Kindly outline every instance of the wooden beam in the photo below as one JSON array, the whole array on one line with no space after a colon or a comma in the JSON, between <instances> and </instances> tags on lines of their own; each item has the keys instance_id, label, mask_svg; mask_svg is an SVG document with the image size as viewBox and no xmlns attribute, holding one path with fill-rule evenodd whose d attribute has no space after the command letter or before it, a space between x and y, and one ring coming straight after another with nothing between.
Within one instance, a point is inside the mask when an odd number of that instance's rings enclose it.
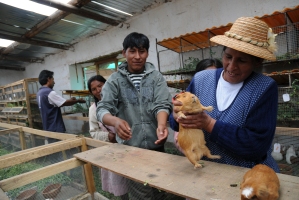
<instances>
[{"instance_id":1,"label":"wooden beam","mask_svg":"<svg viewBox=\"0 0 299 200\"><path fill-rule=\"evenodd\" d=\"M33 128L33 122L31 112L31 108L30 99L29 95L25 95L27 110L28 119L29 127L32 128ZM23 90L24 88L25 94L30 94L28 86L29 86L29 82L31 82L25 79L23 82L23 88L22 86Z\"/></svg>"},{"instance_id":2,"label":"wooden beam","mask_svg":"<svg viewBox=\"0 0 299 200\"><path fill-rule=\"evenodd\" d=\"M20 57L14 56L4 55L0 55L0 60L7 60L18 61L25 62L36 63L40 63L44 61L44 59L38 58L34 58Z\"/></svg>"},{"instance_id":3,"label":"wooden beam","mask_svg":"<svg viewBox=\"0 0 299 200\"><path fill-rule=\"evenodd\" d=\"M76 138L78 139L63 140L65 141L57 142L37 147L28 149L13 153L7 154L3 156L0 156L0 169L13 166L19 164L38 158L58 152L70 149L77 147L82 146L82 141L85 139L81 138Z\"/></svg>"},{"instance_id":4,"label":"wooden beam","mask_svg":"<svg viewBox=\"0 0 299 200\"><path fill-rule=\"evenodd\" d=\"M84 172L87 188L89 193L93 195L96 190L95 185L93 174L92 167L91 163L87 163L85 164L84 165ZM83 151L87 151L88 149L87 144L86 146L86 142L83 138L81 149L82 153Z\"/></svg>"},{"instance_id":5,"label":"wooden beam","mask_svg":"<svg viewBox=\"0 0 299 200\"><path fill-rule=\"evenodd\" d=\"M0 34L0 38L10 40L16 41L20 43L25 43L40 46L42 46L54 48L65 50L67 50L71 47L69 46L63 45L49 42L33 40L26 38L24 38L16 36L9 35L1 33Z\"/></svg>"},{"instance_id":6,"label":"wooden beam","mask_svg":"<svg viewBox=\"0 0 299 200\"><path fill-rule=\"evenodd\" d=\"M63 133L40 130L27 127L22 127L23 131L27 133L31 133L32 134L46 137L53 138L61 140L67 140L73 138L78 138L78 136L74 134ZM20 126L8 124L6 123L1 123L0 121L0 127L7 128L20 128ZM11 85L7 85L5 87L9 86Z\"/></svg>"},{"instance_id":7,"label":"wooden beam","mask_svg":"<svg viewBox=\"0 0 299 200\"><path fill-rule=\"evenodd\" d=\"M57 10L57 11L50 16L49 16L44 20L38 24L34 26L31 30L26 33L25 36L27 38L31 38L50 26L56 23L71 13L65 11ZM91 1L89 0L71 0L71 1L67 3L72 6L75 6L79 8L84 6L85 5Z\"/></svg>"},{"instance_id":8,"label":"wooden beam","mask_svg":"<svg viewBox=\"0 0 299 200\"><path fill-rule=\"evenodd\" d=\"M21 71L25 71L25 67L15 66L1 66L0 64L0 69L9 70Z\"/></svg>"},{"instance_id":9,"label":"wooden beam","mask_svg":"<svg viewBox=\"0 0 299 200\"><path fill-rule=\"evenodd\" d=\"M31 133L33 134L42 136L61 140L66 140L72 138L77 138L78 136L74 134L62 133L57 132L53 132L41 130L25 127L23 127L23 131L26 132Z\"/></svg>"},{"instance_id":10,"label":"wooden beam","mask_svg":"<svg viewBox=\"0 0 299 200\"><path fill-rule=\"evenodd\" d=\"M5 192L12 190L37 181L54 175L74 168L81 166L85 163L75 158L73 158L65 161L64 161L54 164L32 171L19 175L0 181L0 188Z\"/></svg>"},{"instance_id":11,"label":"wooden beam","mask_svg":"<svg viewBox=\"0 0 299 200\"><path fill-rule=\"evenodd\" d=\"M35 147L28 149L22 151L14 152L4 155L0 156L0 161L4 161L2 160L12 157L21 155L25 154L29 152L37 151L41 149L43 149L46 147L43 145L41 146ZM74 139L69 139L71 140L65 140L49 144L47 144L47 147L51 147L62 144L65 144L65 142L69 143L67 142ZM48 154L48 155L54 153L58 151L54 150L51 150Z\"/></svg>"},{"instance_id":12,"label":"wooden beam","mask_svg":"<svg viewBox=\"0 0 299 200\"><path fill-rule=\"evenodd\" d=\"M24 150L27 148L25 137L24 130L23 132L22 128L19 128L19 137L21 149Z\"/></svg>"},{"instance_id":13,"label":"wooden beam","mask_svg":"<svg viewBox=\"0 0 299 200\"><path fill-rule=\"evenodd\" d=\"M48 6L52 7L74 14L88 18L108 24L112 26L117 26L120 22L116 20L100 15L96 13L87 11L88 10L83 10L71 5L63 3L53 0L30 0L47 6Z\"/></svg>"},{"instance_id":14,"label":"wooden beam","mask_svg":"<svg viewBox=\"0 0 299 200\"><path fill-rule=\"evenodd\" d=\"M30 38L36 35L45 29L54 24L68 15L70 13L62 11L59 10L57 11L35 26L31 28L31 30L24 34L26 35L23 35L27 38ZM81 7L91 1L89 0L72 0L68 3L71 5L75 5L79 7ZM19 43L17 42L15 42L13 43L4 49L5 50L0 53L2 54L7 54L14 50L15 47L19 45Z\"/></svg>"},{"instance_id":15,"label":"wooden beam","mask_svg":"<svg viewBox=\"0 0 299 200\"><path fill-rule=\"evenodd\" d=\"M90 138L84 137L85 140L87 145L93 147L101 147L106 145L110 145L113 143L108 142L100 141L102 140L97 140Z\"/></svg>"},{"instance_id":16,"label":"wooden beam","mask_svg":"<svg viewBox=\"0 0 299 200\"><path fill-rule=\"evenodd\" d=\"M0 130L0 135L5 135L15 131L18 131L19 133L20 128L9 128L11 129Z\"/></svg>"},{"instance_id":17,"label":"wooden beam","mask_svg":"<svg viewBox=\"0 0 299 200\"><path fill-rule=\"evenodd\" d=\"M0 121L0 127L3 128L11 129L12 128L19 128L22 126L10 125L12 124L2 123ZM4 88L7 86L9 85L5 85Z\"/></svg>"}]
</instances>

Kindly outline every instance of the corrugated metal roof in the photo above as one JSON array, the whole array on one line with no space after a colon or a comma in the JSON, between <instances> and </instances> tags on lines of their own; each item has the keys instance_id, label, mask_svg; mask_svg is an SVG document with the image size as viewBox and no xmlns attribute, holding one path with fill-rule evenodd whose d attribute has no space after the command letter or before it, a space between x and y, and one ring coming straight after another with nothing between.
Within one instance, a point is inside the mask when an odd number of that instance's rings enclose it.
<instances>
[{"instance_id":1,"label":"corrugated metal roof","mask_svg":"<svg viewBox=\"0 0 299 200\"><path fill-rule=\"evenodd\" d=\"M48 27L40 31L32 37L28 38L34 41L40 41L62 45L65 47L69 47L83 39L92 35L99 34L106 30L110 25L106 23L89 18L80 16L75 14L69 14ZM35 13L17 8L1 3L0 4L0 36L12 36L25 39L25 34L29 31L39 26L36 26L46 20L51 21L48 17ZM123 24L130 16L107 8L92 2L93 1L109 6L134 15L139 14L163 1L157 0L145 0L141 1L133 0L93 0L91 2L87 0L77 0L85 5L79 9L100 15ZM61 51L60 49L33 44L27 44L23 42L18 43L14 43L13 46L6 48L0 48L0 68L9 68L9 66L18 67L22 69L31 63L22 61L18 58L27 58L33 62L41 62L35 59L36 58L42 59L48 55L57 53Z\"/></svg>"},{"instance_id":2,"label":"corrugated metal roof","mask_svg":"<svg viewBox=\"0 0 299 200\"><path fill-rule=\"evenodd\" d=\"M229 24L217 27L209 28L203 31L190 33L185 34L178 37L165 39L157 43L161 46L174 51L178 53L190 51L205 48L216 45L216 44L210 42L208 39L216 35L222 35L231 28L232 24L233 23L229 23ZM286 25L289 23L294 23L299 22L299 5L293 8L287 8L282 11L276 11L269 15L265 15L261 17L256 17L266 22L270 28Z\"/></svg>"}]
</instances>

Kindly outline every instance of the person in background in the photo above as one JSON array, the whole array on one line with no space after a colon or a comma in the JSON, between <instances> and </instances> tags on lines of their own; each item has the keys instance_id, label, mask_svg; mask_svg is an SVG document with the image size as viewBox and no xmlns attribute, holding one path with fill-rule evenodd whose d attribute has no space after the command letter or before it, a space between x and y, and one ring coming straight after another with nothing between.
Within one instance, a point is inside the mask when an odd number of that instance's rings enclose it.
<instances>
[{"instance_id":1,"label":"person in background","mask_svg":"<svg viewBox=\"0 0 299 200\"><path fill-rule=\"evenodd\" d=\"M210 40L223 46L222 60L223 68L215 70L206 70L196 73L191 82L187 90L196 95L204 106L213 106L214 110L211 112L204 112L192 114L186 113L187 119L178 118L176 109L170 116L169 120L171 128L176 131L178 130L178 123L187 128L199 128L204 130L206 145L211 151L212 155L220 155L222 159L212 160L206 160L232 165L250 168L259 163L264 164L272 168L275 172L280 172L277 164L271 155L271 145L275 134L278 100L278 88L276 82L271 78L259 73L255 73L254 69L261 66L264 59L274 61L276 58L274 54L276 48L275 41L275 35L265 22L255 18L247 17L241 17L232 25L231 29L223 35L219 35L212 38ZM172 103L176 106L182 105L177 100Z\"/></svg>"},{"instance_id":2,"label":"person in background","mask_svg":"<svg viewBox=\"0 0 299 200\"><path fill-rule=\"evenodd\" d=\"M107 81L102 90L102 99L97 106L97 119L106 125L113 126L117 132L116 139L121 144L162 152L165 152L164 147L168 134L167 122L168 116L172 111L171 97L165 80L162 74L156 70L154 65L146 61L148 56L149 44L149 40L144 34L133 32L126 36L123 42L123 49L122 53L126 60L118 67L118 71L113 73ZM162 199L165 193L146 185L129 180L129 192L131 200L140 199L144 200L153 199Z\"/></svg>"},{"instance_id":3,"label":"person in background","mask_svg":"<svg viewBox=\"0 0 299 200\"><path fill-rule=\"evenodd\" d=\"M89 109L89 121L90 133L93 139L101 140L108 142L116 143L114 127L108 126L103 125L102 123L97 121L96 112L96 107L97 103L101 100L101 94L102 88L107 80L100 75L96 75L91 77L88 81L88 86L89 92L93 95L94 99L94 104L91 105ZM129 199L127 192L128 190L126 180L125 178L107 170L101 168L101 181L103 190L111 193L115 196L120 196L121 200Z\"/></svg>"},{"instance_id":4,"label":"person in background","mask_svg":"<svg viewBox=\"0 0 299 200\"><path fill-rule=\"evenodd\" d=\"M85 103L85 99L77 99L74 97L67 100L62 97L55 92L53 88L55 84L53 74L54 76L54 72L47 70L42 70L39 75L39 82L42 86L37 93L36 98L40 112L43 126L43 130L55 132L59 132L63 133L66 132L65 126L63 120L61 110L60 108L64 106L69 106L73 105L77 103ZM48 143L56 142L56 139L48 138Z\"/></svg>"},{"instance_id":5,"label":"person in background","mask_svg":"<svg viewBox=\"0 0 299 200\"><path fill-rule=\"evenodd\" d=\"M210 69L214 69L221 68L223 67L221 61L217 59L211 58L207 58L209 59L204 59L197 63L195 73L205 70ZM178 145L177 137L178 137L179 132L175 131L174 134L174 141L175 145L178 150L183 153L181 149Z\"/></svg>"},{"instance_id":6,"label":"person in background","mask_svg":"<svg viewBox=\"0 0 299 200\"><path fill-rule=\"evenodd\" d=\"M214 69L221 68L223 67L221 61L217 59L213 58L207 58L209 59L204 59L197 63L195 73L208 69Z\"/></svg>"}]
</instances>

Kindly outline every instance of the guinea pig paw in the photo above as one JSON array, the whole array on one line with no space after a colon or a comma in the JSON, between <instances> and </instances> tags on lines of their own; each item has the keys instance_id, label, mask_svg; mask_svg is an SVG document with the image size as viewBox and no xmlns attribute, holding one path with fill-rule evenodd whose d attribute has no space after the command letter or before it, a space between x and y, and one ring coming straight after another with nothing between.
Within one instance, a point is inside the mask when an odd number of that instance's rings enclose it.
<instances>
[{"instance_id":1,"label":"guinea pig paw","mask_svg":"<svg viewBox=\"0 0 299 200\"><path fill-rule=\"evenodd\" d=\"M194 166L194 169L198 168L202 168L202 165L198 163L197 162Z\"/></svg>"}]
</instances>

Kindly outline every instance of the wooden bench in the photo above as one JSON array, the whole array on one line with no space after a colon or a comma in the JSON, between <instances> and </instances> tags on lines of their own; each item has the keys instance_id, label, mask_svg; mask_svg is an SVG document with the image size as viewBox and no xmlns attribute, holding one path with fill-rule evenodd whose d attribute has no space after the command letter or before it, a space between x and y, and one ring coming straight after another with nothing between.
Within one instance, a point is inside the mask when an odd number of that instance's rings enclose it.
<instances>
[{"instance_id":1,"label":"wooden bench","mask_svg":"<svg viewBox=\"0 0 299 200\"><path fill-rule=\"evenodd\" d=\"M230 165L220 164L213 162L204 161L204 168L194 169L193 166L186 157L174 155L137 148L119 144L111 144L73 155L78 159L91 164L114 172L135 181L146 184L159 189L182 197L194 199L206 199L229 200L240 199L240 183L245 173L250 169ZM299 177L291 176L282 174L278 174L281 186L280 189L280 200L286 200L298 199L299 195Z\"/></svg>"}]
</instances>

